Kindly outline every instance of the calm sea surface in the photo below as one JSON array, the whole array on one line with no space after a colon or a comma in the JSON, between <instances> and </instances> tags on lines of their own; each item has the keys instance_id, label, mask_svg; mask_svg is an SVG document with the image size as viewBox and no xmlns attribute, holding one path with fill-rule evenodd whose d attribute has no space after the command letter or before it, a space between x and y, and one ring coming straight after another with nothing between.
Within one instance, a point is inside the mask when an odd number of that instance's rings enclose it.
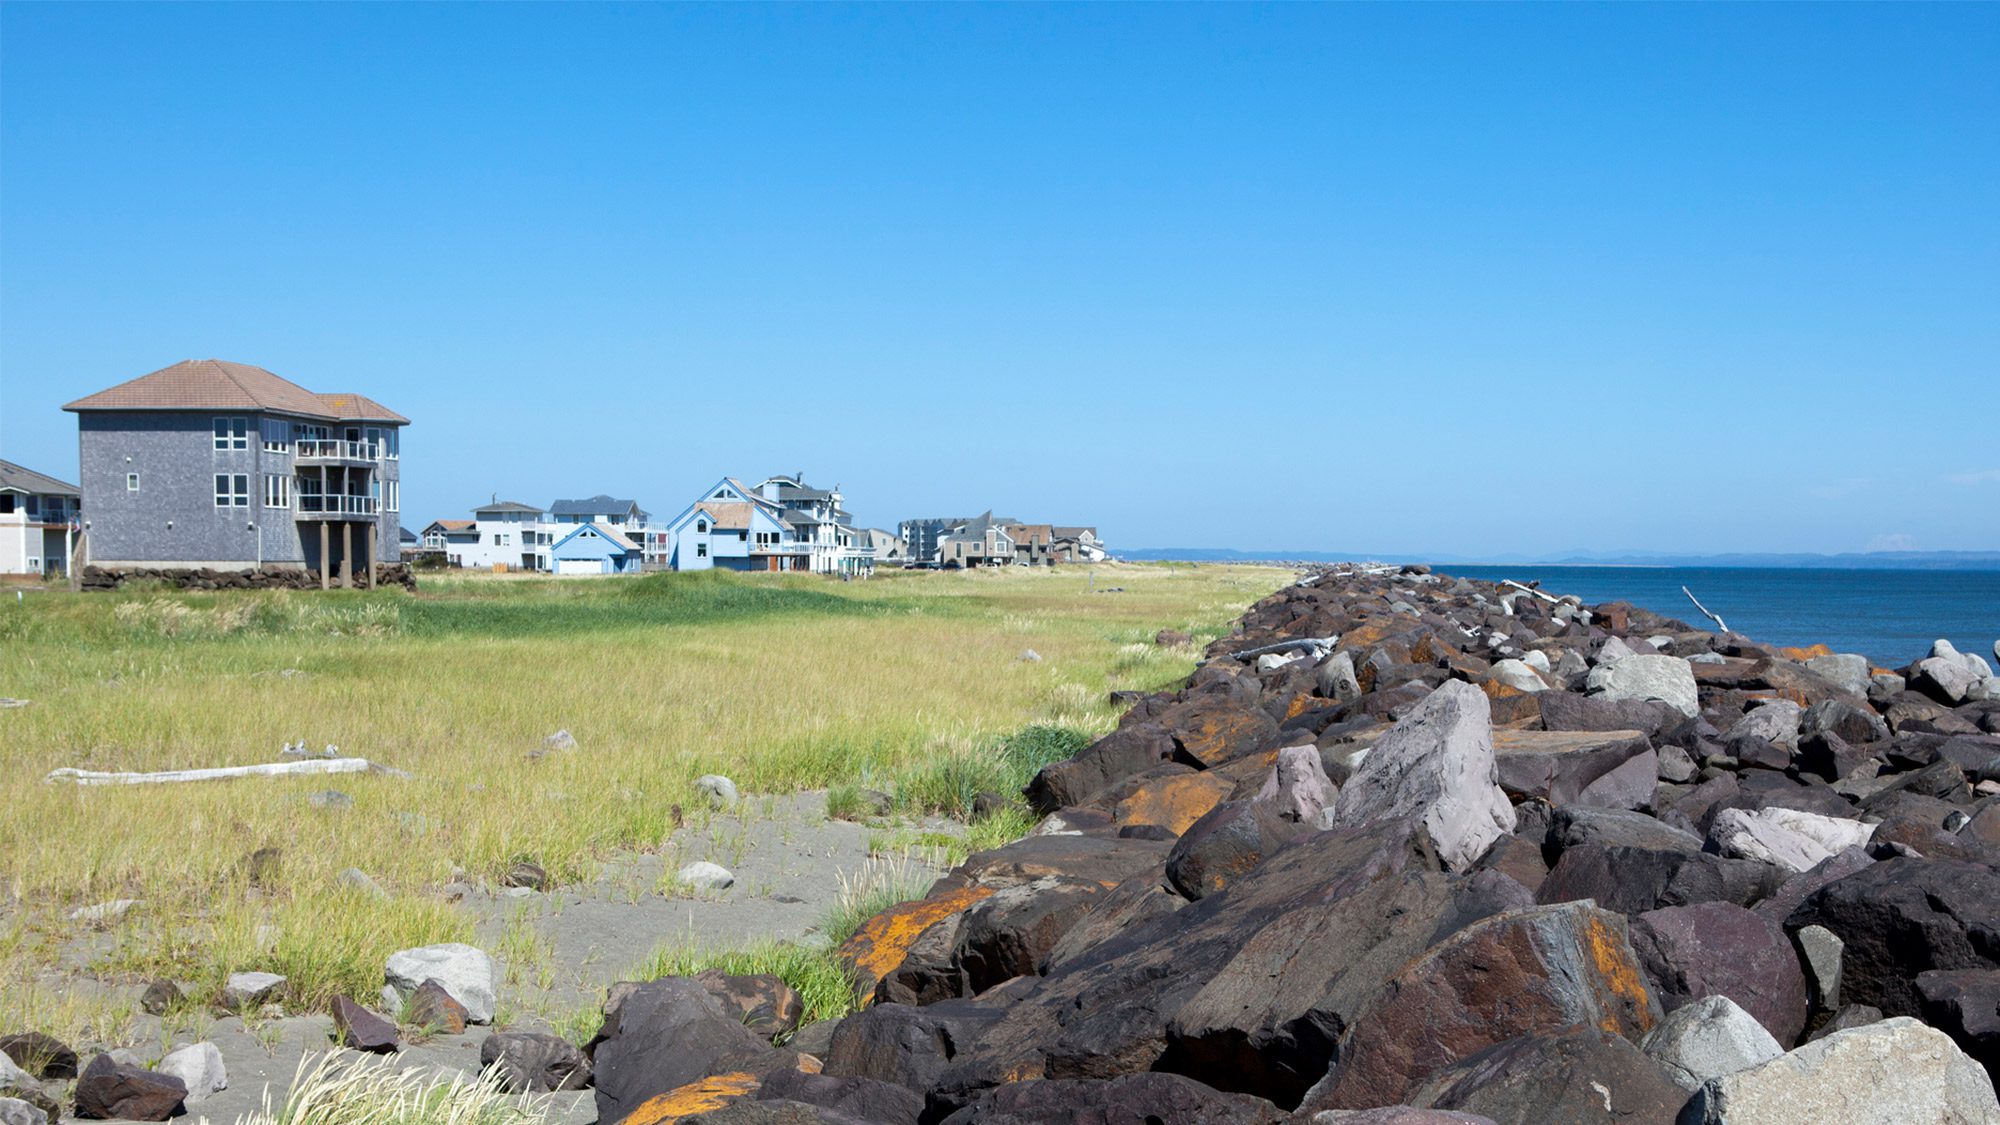
<instances>
[{"instance_id":1,"label":"calm sea surface","mask_svg":"<svg viewBox=\"0 0 2000 1125\"><path fill-rule=\"evenodd\" d=\"M1684 585L1734 630L1761 642L1795 647L1824 642L1837 652L1859 652L1883 667L1900 667L1925 655L1934 639L1947 638L1962 651L1978 653L1992 663L1994 642L2000 638L2000 571L1948 571L1716 568L1441 566L1439 572L1485 580L1541 581L1541 588L1555 594L1576 594L1589 605L1618 599L1704 627L1712 627L1681 592Z\"/></svg>"}]
</instances>

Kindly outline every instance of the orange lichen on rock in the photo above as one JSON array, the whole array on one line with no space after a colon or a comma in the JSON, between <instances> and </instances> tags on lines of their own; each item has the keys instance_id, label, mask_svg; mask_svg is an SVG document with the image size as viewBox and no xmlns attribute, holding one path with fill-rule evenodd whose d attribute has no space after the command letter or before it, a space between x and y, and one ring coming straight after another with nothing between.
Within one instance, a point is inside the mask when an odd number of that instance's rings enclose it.
<instances>
[{"instance_id":1,"label":"orange lichen on rock","mask_svg":"<svg viewBox=\"0 0 2000 1125\"><path fill-rule=\"evenodd\" d=\"M1167 777L1144 784L1118 804L1115 814L1118 825L1159 825L1178 835L1230 795L1236 785L1231 779L1208 771Z\"/></svg>"},{"instance_id":2,"label":"orange lichen on rock","mask_svg":"<svg viewBox=\"0 0 2000 1125\"><path fill-rule=\"evenodd\" d=\"M1653 1026L1652 1009L1641 971L1631 956L1629 944L1610 929L1601 915L1593 912L1586 922L1584 937L1588 952L1605 986L1614 996L1629 1002L1637 1032L1643 1033ZM1627 1027L1621 1012L1614 1009L1606 1012L1600 1023L1602 1029L1612 1034L1631 1035L1633 1030Z\"/></svg>"},{"instance_id":3,"label":"orange lichen on rock","mask_svg":"<svg viewBox=\"0 0 2000 1125\"><path fill-rule=\"evenodd\" d=\"M1215 708L1203 712L1175 731L1180 750L1206 766L1214 766L1228 760L1232 752L1244 743L1257 741L1270 726L1270 721L1255 709L1231 709Z\"/></svg>"},{"instance_id":4,"label":"orange lichen on rock","mask_svg":"<svg viewBox=\"0 0 2000 1125\"><path fill-rule=\"evenodd\" d=\"M836 958L853 969L862 995L871 996L876 983L899 967L918 938L932 925L966 909L995 893L989 888L976 884L943 892L924 899L898 904L870 918L837 951Z\"/></svg>"},{"instance_id":5,"label":"orange lichen on rock","mask_svg":"<svg viewBox=\"0 0 2000 1125\"><path fill-rule=\"evenodd\" d=\"M1333 706L1336 701L1308 694L1301 694L1294 697L1287 705L1286 714L1287 719L1294 718L1307 711L1318 708Z\"/></svg>"},{"instance_id":6,"label":"orange lichen on rock","mask_svg":"<svg viewBox=\"0 0 2000 1125\"><path fill-rule=\"evenodd\" d=\"M1824 643L1820 643L1805 647L1788 647L1778 649L1779 654L1788 659L1801 662L1818 657L1835 655L1829 646Z\"/></svg>"},{"instance_id":7,"label":"orange lichen on rock","mask_svg":"<svg viewBox=\"0 0 2000 1125\"><path fill-rule=\"evenodd\" d=\"M722 1108L756 1091L762 1082L755 1074L736 1072L708 1077L647 1099L620 1120L619 1125L671 1125L687 1116Z\"/></svg>"}]
</instances>

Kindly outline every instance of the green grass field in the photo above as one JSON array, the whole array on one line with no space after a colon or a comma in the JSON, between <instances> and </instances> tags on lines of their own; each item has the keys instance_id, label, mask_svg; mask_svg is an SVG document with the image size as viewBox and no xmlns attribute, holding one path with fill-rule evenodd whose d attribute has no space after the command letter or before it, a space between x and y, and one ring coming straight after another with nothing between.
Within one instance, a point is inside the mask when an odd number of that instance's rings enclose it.
<instances>
[{"instance_id":1,"label":"green grass field","mask_svg":"<svg viewBox=\"0 0 2000 1125\"><path fill-rule=\"evenodd\" d=\"M534 860L562 882L589 880L605 857L657 847L679 823L707 816L690 785L702 773L728 774L747 795L860 785L891 793L905 810L962 813L979 791L1017 787L1041 762L1065 755L1114 720L1108 690L1167 686L1191 670L1197 650L1151 645L1156 629L1188 629L1203 644L1289 575L1273 568L1116 565L1031 572L895 573L851 584L804 576L667 575L575 580L482 576L425 577L420 592L33 593L0 604L0 695L32 701L0 718L0 1027L70 1031L89 1018L52 969L75 955L73 909L115 899L142 900L86 964L94 977L137 980L158 973L217 985L228 971L282 971L307 1004L379 987L382 959L396 948L467 937L471 922L435 892L457 873L491 879L513 861ZM414 773L410 779L355 775L108 788L44 782L50 769L159 770L275 761L283 743L298 740ZM308 795L337 786L356 803L336 817L310 807ZM389 893L385 901L341 883L344 870L359 867ZM558 728L573 733L576 749L534 755ZM266 847L282 857L254 872L248 856Z\"/></svg>"}]
</instances>

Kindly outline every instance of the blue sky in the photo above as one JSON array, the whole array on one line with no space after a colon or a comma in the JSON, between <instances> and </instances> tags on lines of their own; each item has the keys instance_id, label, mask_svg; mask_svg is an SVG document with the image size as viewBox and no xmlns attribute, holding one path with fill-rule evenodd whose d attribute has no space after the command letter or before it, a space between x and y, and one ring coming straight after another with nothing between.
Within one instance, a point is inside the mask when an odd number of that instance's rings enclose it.
<instances>
[{"instance_id":1,"label":"blue sky","mask_svg":"<svg viewBox=\"0 0 2000 1125\"><path fill-rule=\"evenodd\" d=\"M1001 6L7 5L0 19L0 457L73 476L75 425L60 403L190 356L254 362L316 390L361 390L416 420L405 441L405 522L458 515L494 494L537 502L610 490L671 514L717 475L797 471L844 488L863 522L982 510L1099 526L1114 545L1481 552L2000 549L2000 5Z\"/></svg>"}]
</instances>

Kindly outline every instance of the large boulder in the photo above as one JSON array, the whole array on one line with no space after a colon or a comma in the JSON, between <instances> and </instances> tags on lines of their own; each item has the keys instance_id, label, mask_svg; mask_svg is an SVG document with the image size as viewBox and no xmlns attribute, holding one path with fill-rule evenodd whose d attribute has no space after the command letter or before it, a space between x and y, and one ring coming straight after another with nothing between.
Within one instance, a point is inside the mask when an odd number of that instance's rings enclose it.
<instances>
[{"instance_id":1,"label":"large boulder","mask_svg":"<svg viewBox=\"0 0 2000 1125\"><path fill-rule=\"evenodd\" d=\"M1726 858L1699 851L1651 847L1632 847L1590 843L1566 848L1537 889L1537 901L1547 904L1588 900L1629 915L1665 907L1715 901L1744 905L1761 900L1779 887L1785 870L1757 861Z\"/></svg>"},{"instance_id":2,"label":"large boulder","mask_svg":"<svg viewBox=\"0 0 2000 1125\"><path fill-rule=\"evenodd\" d=\"M1779 923L1734 903L1707 902L1688 906L1665 908L1640 914L1632 921L1631 942L1654 983L1662 1006L1670 1012L1704 997L1727 996L1758 1019L1781 1045L1796 1043L1808 1015L1807 984L1791 942Z\"/></svg>"},{"instance_id":3,"label":"large boulder","mask_svg":"<svg viewBox=\"0 0 2000 1125\"><path fill-rule=\"evenodd\" d=\"M154 1068L156 1073L179 1079L187 1091L187 1101L193 1104L229 1087L227 1070L219 1047L214 1042L202 1041L181 1047L167 1053Z\"/></svg>"},{"instance_id":4,"label":"large boulder","mask_svg":"<svg viewBox=\"0 0 2000 1125\"><path fill-rule=\"evenodd\" d=\"M563 1038L547 1033L502 1031L491 1034L480 1045L480 1063L482 1070L496 1070L503 1089L517 1093L537 1093L583 1089L591 1083L592 1065L573 1044Z\"/></svg>"},{"instance_id":5,"label":"large boulder","mask_svg":"<svg viewBox=\"0 0 2000 1125\"><path fill-rule=\"evenodd\" d=\"M1578 1026L1549 1034L1516 1038L1488 1047L1438 1073L1412 1098L1414 1104L1473 1113L1507 1125L1541 1125L1553 1122L1620 1121L1666 1121L1684 1103L1686 1095L1663 1068L1624 1038L1596 1027Z\"/></svg>"},{"instance_id":6,"label":"large boulder","mask_svg":"<svg viewBox=\"0 0 2000 1125\"><path fill-rule=\"evenodd\" d=\"M1344 1035L1338 1065L1306 1098L1305 1108L1357 1108L1403 1103L1422 1085L1459 1062L1510 1039L1551 1035L1581 1023L1633 1039L1651 1029L1661 1018L1660 1007L1648 991L1637 956L1628 944L1625 918L1584 902L1508 911L1473 924L1436 945L1396 973Z\"/></svg>"},{"instance_id":7,"label":"large boulder","mask_svg":"<svg viewBox=\"0 0 2000 1125\"><path fill-rule=\"evenodd\" d=\"M390 1012L398 1012L425 981L435 981L466 1010L468 1022L491 1023L496 1005L495 974L492 959L480 949L463 943L446 943L398 951L388 958L385 968L385 984L382 995L384 1005Z\"/></svg>"},{"instance_id":8,"label":"large boulder","mask_svg":"<svg viewBox=\"0 0 2000 1125\"><path fill-rule=\"evenodd\" d=\"M1503 790L1516 799L1534 797L1547 801L1551 805L1633 809L1651 806L1659 774L1659 759L1647 737L1636 731L1589 732L1495 731L1496 777Z\"/></svg>"},{"instance_id":9,"label":"large boulder","mask_svg":"<svg viewBox=\"0 0 2000 1125\"><path fill-rule=\"evenodd\" d=\"M178 1077L154 1072L133 1064L119 1061L109 1054L98 1054L83 1070L74 1087L75 1115L80 1118L143 1121L164 1121L182 1111L189 1089Z\"/></svg>"},{"instance_id":10,"label":"large boulder","mask_svg":"<svg viewBox=\"0 0 2000 1125\"><path fill-rule=\"evenodd\" d=\"M607 1000L602 1028L588 1046L596 1087L596 1108L600 1121L616 1122L640 1111L649 1101L696 1082L727 1074L760 1075L787 1063L793 1055L776 1050L724 1009L702 984L691 979L672 977L640 984L622 983L613 986Z\"/></svg>"},{"instance_id":11,"label":"large boulder","mask_svg":"<svg viewBox=\"0 0 2000 1125\"><path fill-rule=\"evenodd\" d=\"M1109 785L1161 764L1174 750L1172 737L1159 726L1151 723L1119 728L1067 760L1053 763L1041 769L1026 787L1025 795L1036 813L1049 814L1064 806L1083 806Z\"/></svg>"},{"instance_id":12,"label":"large boulder","mask_svg":"<svg viewBox=\"0 0 2000 1125\"><path fill-rule=\"evenodd\" d=\"M1178 705L1161 714L1159 721L1173 738L1175 757L1199 768L1211 768L1262 748L1277 732L1277 723L1260 708L1210 696L1201 696Z\"/></svg>"},{"instance_id":13,"label":"large boulder","mask_svg":"<svg viewBox=\"0 0 2000 1125\"><path fill-rule=\"evenodd\" d=\"M1917 662L1908 680L1910 688L1948 706L1955 706L1965 701L1967 694L1980 679L1963 660L1954 656L1934 656Z\"/></svg>"},{"instance_id":14,"label":"large boulder","mask_svg":"<svg viewBox=\"0 0 2000 1125\"><path fill-rule=\"evenodd\" d=\"M1922 1001L1922 1017L1926 1022L1947 1032L1965 1052L1983 1065L1991 1076L2000 1073L2000 970L1930 970L1919 975L1916 982Z\"/></svg>"},{"instance_id":15,"label":"large boulder","mask_svg":"<svg viewBox=\"0 0 2000 1125\"><path fill-rule=\"evenodd\" d=\"M1389 976L1419 952L1451 900L1446 877L1426 870L1402 825L1316 833L1282 848L1242 881L1175 912L1151 914L1055 966L1033 991L1013 1001L990 1030L949 1065L930 1092L938 1104L956 1108L990 1087L1029 1078L1113 1077L1144 1070L1171 1070L1224 1090L1251 1092L1288 1105L1325 1073L1342 1032Z\"/></svg>"},{"instance_id":16,"label":"large boulder","mask_svg":"<svg viewBox=\"0 0 2000 1125\"><path fill-rule=\"evenodd\" d=\"M920 1092L927 1090L950 1062L972 1047L1002 1015L1000 1010L971 1001L949 1000L919 1008L895 1003L879 1003L840 1021L824 1061L823 1074L836 1077L863 1077Z\"/></svg>"},{"instance_id":17,"label":"large boulder","mask_svg":"<svg viewBox=\"0 0 2000 1125\"><path fill-rule=\"evenodd\" d=\"M1815 892L1785 920L1788 931L1818 925L1833 933L1843 944L1840 992L1843 1002L1869 1004L1892 1016L1918 1016L1923 1002L1916 983L1919 974L1933 969L2000 969L2000 872L1981 864L1896 857L1872 864Z\"/></svg>"},{"instance_id":18,"label":"large boulder","mask_svg":"<svg viewBox=\"0 0 2000 1125\"><path fill-rule=\"evenodd\" d=\"M1799 742L1799 724L1804 708L1790 700L1776 700L1758 706L1746 712L1730 730L1731 736L1752 736L1788 750L1796 749Z\"/></svg>"},{"instance_id":19,"label":"large boulder","mask_svg":"<svg viewBox=\"0 0 2000 1125\"><path fill-rule=\"evenodd\" d=\"M1167 858L1166 874L1170 884L1184 897L1193 901L1220 890L1242 878L1299 830L1297 825L1282 819L1275 803L1249 800L1225 802L1196 821L1175 843Z\"/></svg>"},{"instance_id":20,"label":"large boulder","mask_svg":"<svg viewBox=\"0 0 2000 1125\"><path fill-rule=\"evenodd\" d=\"M1677 1118L1677 1125L1828 1125L1989 1125L2000 1118L2000 1107L1987 1074L1943 1033L1911 1018L1895 1018L1832 1034L1765 1063L1708 1081L1688 1102Z\"/></svg>"},{"instance_id":21,"label":"large boulder","mask_svg":"<svg viewBox=\"0 0 2000 1125\"><path fill-rule=\"evenodd\" d=\"M1662 655L1630 655L1600 664L1590 672L1586 685L1590 693L1616 700L1652 701L1667 704L1685 716L1691 717L1699 713L1698 689L1691 667L1684 658Z\"/></svg>"},{"instance_id":22,"label":"large boulder","mask_svg":"<svg viewBox=\"0 0 2000 1125\"><path fill-rule=\"evenodd\" d=\"M1774 864L1796 872L1805 872L1845 849L1866 845L1875 829L1856 820L1773 806L1753 811L1738 807L1724 808L1717 813L1709 831L1709 843L1722 855Z\"/></svg>"},{"instance_id":23,"label":"large boulder","mask_svg":"<svg viewBox=\"0 0 2000 1125\"><path fill-rule=\"evenodd\" d=\"M1650 701L1581 695L1568 692L1550 692L1537 696L1537 704L1544 728L1549 731L1596 731L1603 732L1636 730L1655 738L1687 717L1674 706Z\"/></svg>"},{"instance_id":24,"label":"large boulder","mask_svg":"<svg viewBox=\"0 0 2000 1125\"><path fill-rule=\"evenodd\" d=\"M1357 770L1341 789L1331 821L1336 825L1357 825L1385 819L1419 821L1439 859L1451 870L1469 869L1495 840L1512 831L1516 822L1512 805L1496 782L1489 700L1476 686L1453 680L1435 689L1425 701L1376 741Z\"/></svg>"},{"instance_id":25,"label":"large boulder","mask_svg":"<svg viewBox=\"0 0 2000 1125\"><path fill-rule=\"evenodd\" d=\"M1334 803L1338 790L1326 773L1318 749L1310 744L1282 748L1277 753L1277 759L1255 799L1272 807L1281 819L1295 824L1316 825L1323 810Z\"/></svg>"},{"instance_id":26,"label":"large boulder","mask_svg":"<svg viewBox=\"0 0 2000 1125\"><path fill-rule=\"evenodd\" d=\"M760 1102L781 1101L817 1107L851 1120L878 1125L918 1125L922 1115L923 1099L919 1094L904 1087L858 1076L838 1077L792 1069L781 1069L768 1074L753 1097Z\"/></svg>"},{"instance_id":27,"label":"large boulder","mask_svg":"<svg viewBox=\"0 0 2000 1125\"><path fill-rule=\"evenodd\" d=\"M1784 1049L1766 1028L1727 996L1710 995L1687 1004L1670 1013L1640 1044L1645 1052L1664 1067L1670 1078L1687 1091L1697 1090L1709 1080L1766 1062L1783 1054Z\"/></svg>"},{"instance_id":28,"label":"large boulder","mask_svg":"<svg viewBox=\"0 0 2000 1125\"><path fill-rule=\"evenodd\" d=\"M951 954L970 993L975 995L1011 978L1042 973L1052 948L1076 922L1086 915L1107 890L1095 881L1049 877L1025 885L1003 889L965 911Z\"/></svg>"},{"instance_id":29,"label":"large boulder","mask_svg":"<svg viewBox=\"0 0 2000 1125\"><path fill-rule=\"evenodd\" d=\"M1818 734L1833 733L1851 745L1878 742L1890 738L1889 726L1880 715L1864 704L1844 698L1829 698L1813 704L1805 710L1800 719L1800 734L1802 739Z\"/></svg>"}]
</instances>

